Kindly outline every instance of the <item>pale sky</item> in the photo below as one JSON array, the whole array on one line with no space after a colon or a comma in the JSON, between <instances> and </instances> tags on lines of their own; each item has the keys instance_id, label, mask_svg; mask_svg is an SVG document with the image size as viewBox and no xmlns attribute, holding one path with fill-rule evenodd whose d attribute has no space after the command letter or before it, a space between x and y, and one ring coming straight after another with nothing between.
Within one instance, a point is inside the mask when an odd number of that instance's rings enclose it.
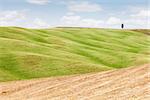
<instances>
[{"instance_id":1,"label":"pale sky","mask_svg":"<svg viewBox=\"0 0 150 100\"><path fill-rule=\"evenodd\" d=\"M32 28L44 28L61 26L84 27L108 28L120 28L120 24L124 23L125 24L125 28L150 28L150 23L147 22L150 21L150 4L149 0L0 0L0 26L14 26Z\"/></svg>"}]
</instances>

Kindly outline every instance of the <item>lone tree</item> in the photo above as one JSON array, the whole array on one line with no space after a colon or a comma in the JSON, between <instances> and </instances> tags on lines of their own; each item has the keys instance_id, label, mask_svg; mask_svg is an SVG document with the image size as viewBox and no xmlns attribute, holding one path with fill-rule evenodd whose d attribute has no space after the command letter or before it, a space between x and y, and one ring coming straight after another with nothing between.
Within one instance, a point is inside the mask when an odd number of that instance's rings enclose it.
<instances>
[{"instance_id":1,"label":"lone tree","mask_svg":"<svg viewBox=\"0 0 150 100\"><path fill-rule=\"evenodd\" d=\"M121 24L121 28L123 29L124 28L124 24Z\"/></svg>"}]
</instances>

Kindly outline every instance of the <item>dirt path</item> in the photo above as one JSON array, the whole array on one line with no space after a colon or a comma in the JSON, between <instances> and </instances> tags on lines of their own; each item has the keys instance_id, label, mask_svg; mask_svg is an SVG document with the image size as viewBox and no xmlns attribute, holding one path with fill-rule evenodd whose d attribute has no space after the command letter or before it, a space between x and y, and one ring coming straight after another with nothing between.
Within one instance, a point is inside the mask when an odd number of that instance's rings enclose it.
<instances>
[{"instance_id":1,"label":"dirt path","mask_svg":"<svg viewBox=\"0 0 150 100\"><path fill-rule=\"evenodd\" d=\"M48 78L29 80L24 81L8 82L4 82L0 83L0 100L150 100L150 64L145 65L132 68L131 68L116 70L97 73L92 74L78 75L62 77L52 78Z\"/></svg>"}]
</instances>

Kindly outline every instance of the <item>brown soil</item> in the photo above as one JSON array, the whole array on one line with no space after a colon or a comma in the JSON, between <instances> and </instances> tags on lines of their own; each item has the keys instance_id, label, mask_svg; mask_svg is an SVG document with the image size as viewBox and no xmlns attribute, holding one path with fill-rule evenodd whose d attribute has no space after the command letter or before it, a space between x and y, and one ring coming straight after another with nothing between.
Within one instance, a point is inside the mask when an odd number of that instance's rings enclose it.
<instances>
[{"instance_id":1,"label":"brown soil","mask_svg":"<svg viewBox=\"0 0 150 100\"><path fill-rule=\"evenodd\" d=\"M146 64L146 65L117 70L89 74L79 75L67 76L63 77L49 78L38 79L21 81L5 82L0 83L0 100L150 100L150 64Z\"/></svg>"},{"instance_id":2,"label":"brown soil","mask_svg":"<svg viewBox=\"0 0 150 100\"><path fill-rule=\"evenodd\" d=\"M136 29L132 31L141 32L147 35L150 35L150 29Z\"/></svg>"}]
</instances>

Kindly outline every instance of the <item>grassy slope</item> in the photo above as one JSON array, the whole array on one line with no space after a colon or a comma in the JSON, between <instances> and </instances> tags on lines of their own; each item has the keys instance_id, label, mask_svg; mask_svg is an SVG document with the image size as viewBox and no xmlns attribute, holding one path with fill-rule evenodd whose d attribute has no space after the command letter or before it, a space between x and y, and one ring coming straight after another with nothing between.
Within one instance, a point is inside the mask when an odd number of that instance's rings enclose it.
<instances>
[{"instance_id":1,"label":"grassy slope","mask_svg":"<svg viewBox=\"0 0 150 100\"><path fill-rule=\"evenodd\" d=\"M127 30L98 29L78 28L59 28L38 30L28 29L13 27L0 27L0 81L16 80L21 79L28 79L38 77L42 77L62 75L75 74L85 73L90 72L94 72L112 69L116 68L120 68L146 63L149 61L150 55L150 36L146 34L139 32Z\"/></svg>"}]
</instances>

